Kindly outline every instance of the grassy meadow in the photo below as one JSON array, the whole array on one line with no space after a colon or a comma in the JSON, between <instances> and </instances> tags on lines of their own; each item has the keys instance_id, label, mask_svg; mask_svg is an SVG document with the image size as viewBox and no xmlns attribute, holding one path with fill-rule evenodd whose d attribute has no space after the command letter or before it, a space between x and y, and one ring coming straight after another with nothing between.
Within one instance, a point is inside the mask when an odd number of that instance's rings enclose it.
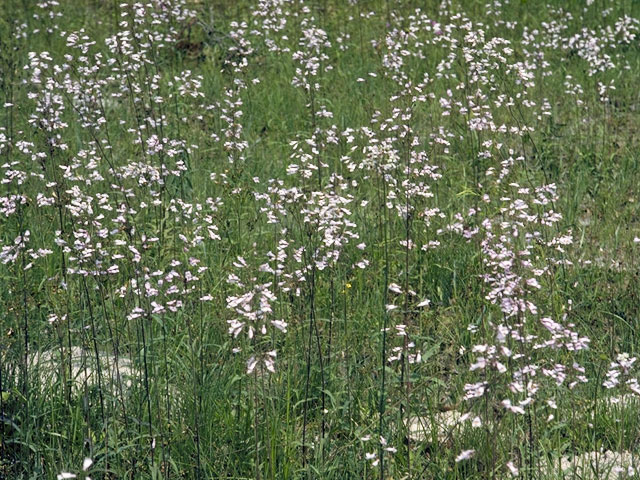
<instances>
[{"instance_id":1,"label":"grassy meadow","mask_svg":"<svg viewBox=\"0 0 640 480\"><path fill-rule=\"evenodd\" d=\"M636 0L435 0L150 0L137 3L119 0L6 0L0 6L0 479L444 479L614 479L640 476L639 292L640 218L640 2Z\"/></svg>"}]
</instances>

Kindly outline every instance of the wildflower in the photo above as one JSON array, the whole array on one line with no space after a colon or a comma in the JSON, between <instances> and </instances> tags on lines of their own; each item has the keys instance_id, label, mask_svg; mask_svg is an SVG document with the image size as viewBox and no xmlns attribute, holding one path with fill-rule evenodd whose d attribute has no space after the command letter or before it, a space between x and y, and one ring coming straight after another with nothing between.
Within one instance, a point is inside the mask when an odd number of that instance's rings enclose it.
<instances>
[{"instance_id":1,"label":"wildflower","mask_svg":"<svg viewBox=\"0 0 640 480\"><path fill-rule=\"evenodd\" d=\"M458 463L462 461L467 460L473 457L475 453L475 450L471 449L469 450L464 450L455 458L456 463Z\"/></svg>"}]
</instances>

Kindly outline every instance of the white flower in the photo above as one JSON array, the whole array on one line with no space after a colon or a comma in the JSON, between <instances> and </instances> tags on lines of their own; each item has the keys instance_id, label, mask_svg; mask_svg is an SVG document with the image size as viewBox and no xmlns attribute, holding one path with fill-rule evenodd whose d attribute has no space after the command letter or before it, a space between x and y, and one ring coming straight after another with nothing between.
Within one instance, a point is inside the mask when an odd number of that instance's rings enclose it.
<instances>
[{"instance_id":1,"label":"white flower","mask_svg":"<svg viewBox=\"0 0 640 480\"><path fill-rule=\"evenodd\" d=\"M275 320L271 321L271 322L273 326L274 326L281 331L285 333L287 332L287 322L286 322L282 320Z\"/></svg>"},{"instance_id":2,"label":"white flower","mask_svg":"<svg viewBox=\"0 0 640 480\"><path fill-rule=\"evenodd\" d=\"M416 305L418 306L416 307L425 307L429 305L430 304L430 300L429 299L425 299Z\"/></svg>"},{"instance_id":3,"label":"white flower","mask_svg":"<svg viewBox=\"0 0 640 480\"><path fill-rule=\"evenodd\" d=\"M258 362L255 356L251 356L247 361L247 374L251 374L254 370Z\"/></svg>"},{"instance_id":4,"label":"white flower","mask_svg":"<svg viewBox=\"0 0 640 480\"><path fill-rule=\"evenodd\" d=\"M83 471L87 471L91 466L93 464L93 460L89 458L85 458L83 462L82 469Z\"/></svg>"},{"instance_id":5,"label":"white flower","mask_svg":"<svg viewBox=\"0 0 640 480\"><path fill-rule=\"evenodd\" d=\"M460 453L455 460L457 464L461 461L466 460L472 458L475 453L475 450L471 449L472 450L465 450Z\"/></svg>"}]
</instances>

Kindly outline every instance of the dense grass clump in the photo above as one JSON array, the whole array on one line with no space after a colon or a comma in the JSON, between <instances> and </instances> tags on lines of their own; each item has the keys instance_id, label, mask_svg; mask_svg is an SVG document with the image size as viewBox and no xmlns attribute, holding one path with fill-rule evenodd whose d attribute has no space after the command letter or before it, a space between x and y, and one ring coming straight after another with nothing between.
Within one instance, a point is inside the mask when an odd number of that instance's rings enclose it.
<instances>
[{"instance_id":1,"label":"dense grass clump","mask_svg":"<svg viewBox=\"0 0 640 480\"><path fill-rule=\"evenodd\" d=\"M640 2L629 0L528 2L523 0L418 2L413 0L99 1L8 1L0 10L0 479L248 479L502 479L623 478L636 476L640 436L637 348L640 173L638 167Z\"/></svg>"}]
</instances>

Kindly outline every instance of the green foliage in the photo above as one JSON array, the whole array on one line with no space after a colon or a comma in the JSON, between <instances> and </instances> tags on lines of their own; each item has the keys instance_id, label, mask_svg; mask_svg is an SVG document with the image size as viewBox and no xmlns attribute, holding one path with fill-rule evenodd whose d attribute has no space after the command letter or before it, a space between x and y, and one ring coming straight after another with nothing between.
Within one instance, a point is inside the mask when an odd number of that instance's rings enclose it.
<instances>
[{"instance_id":1,"label":"green foliage","mask_svg":"<svg viewBox=\"0 0 640 480\"><path fill-rule=\"evenodd\" d=\"M285 178L293 139L313 133L305 92L291 85L296 66L290 54L279 55L258 44L249 56L244 81L261 80L242 93L244 161L228 162L229 151L210 137L224 128L218 109L200 110L200 104L222 103L236 76L230 65L237 42L229 35L230 21L251 21L251 1L192 2L198 21L178 25L179 41L157 51L148 73L137 72L143 85L156 73L165 94L186 69L202 77L203 100L176 95L158 107L167 118L165 135L198 146L170 162L184 161L186 172L165 182L158 207L135 212L121 227L120 238L158 237L144 252L145 271L165 270L172 259L188 265L190 256L179 235L195 235L195 226L168 207L172 198L195 204L218 196L224 203L209 212L222 239L203 242L198 257L204 266L196 297L211 295L211 302L189 301L177 312L127 319L133 308L149 302L132 287L140 272L132 263L110 278L66 278L59 248L52 247L56 231L74 227L68 211L32 207L42 186L37 174L54 179L71 158L62 154L31 164L31 175L21 188L28 201L17 215L0 217L0 241L9 246L22 231L30 230L33 248L57 248L27 271L20 262L0 266L0 479L54 478L62 471L79 471L85 457L93 458L92 479L218 478L321 479L377 478L379 473L364 456L372 449L360 438L379 435L381 376L387 381L385 432L398 452L386 460L387 478L507 478L506 461L529 456L527 424L504 415L494 397L482 406L495 424L439 438L409 440L406 415L428 418L463 405L464 385L473 379L461 349L474 345L469 325L482 329L502 314L487 302L477 244L448 233L439 236L440 248L416 254L405 264L405 250L395 248L386 260L385 246L404 239L405 220L384 214L383 184L360 171L352 172L340 158L351 154L351 146L341 140L324 153L332 171L359 183L351 192L357 201L369 201L375 208L353 208L371 264L365 271L350 267L362 257L355 247L346 248L341 266L328 269L299 296L281 291L276 310L289 324L287 334L258 341L228 335L226 298L233 293L226 280L238 255L257 267L257 252L275 251L279 234L262 216L253 194L271 178ZM640 95L636 84L640 57L636 40L618 52L630 70L616 69L595 79L587 73L584 58L546 47L545 56L555 74L541 79L536 103L549 102L552 114L543 119L529 118L530 112L498 112L494 122L536 124L535 133L504 145L527 158L515 175L522 184L558 183L563 230L572 230L576 243L567 254L573 266L555 271L554 282L539 293L555 316L571 298L573 323L592 339L591 350L578 356L591 378L583 397L560 386L556 425L536 436L535 454L548 459L602 448L638 452L637 406L602 405L604 371L618 352L638 353L638 246L640 207L637 130ZM333 69L325 73L317 102L332 111L338 131L369 125L375 111L390 115L395 84L382 75L381 58L389 20L401 24L417 7L444 24L435 2L319 0L308 4L333 43L328 52ZM124 10L119 1L61 1L59 18L49 19L31 2L10 0L0 5L0 101L7 105L0 114L3 129L45 150L49 139L29 121L36 100L28 97L27 53L47 51L58 60L68 50L61 33L84 29L97 41L95 51L110 56L103 40L114 32ZM415 106L415 129L444 176L434 189L435 202L448 218L479 204L478 184L488 165L476 160L485 138L456 117L445 126L453 135L448 150L428 142L444 117L437 99ZM431 306L411 313L412 337L423 358L407 372L401 364L380 365L386 292L385 275L405 279ZM529 0L504 2L503 18L519 21L513 30L494 23L483 2L454 1L450 13L463 12L493 35L514 41L516 59L522 59L522 28L541 29L567 12L582 16L584 1L551 2L556 8L540 8ZM144 107L123 99L104 105L111 143L97 170L107 172L145 154L119 120L144 119ZM246 351L278 350L276 373L246 372L246 359L233 351L239 345ZM65 139L74 155L95 140L67 108ZM425 52L425 58L408 58L413 79L419 81L442 61L442 52ZM286 226L296 239L316 238L301 219L299 207L291 206ZM640 16L640 1L606 3L615 16ZM517 94L507 72L496 68L493 77L499 93ZM585 89L583 109L564 90L567 76ZM141 198L149 189L135 178L124 178L119 188ZM594 8L583 15L584 28L597 28L605 22ZM437 77L430 85L435 99L447 96L448 81ZM597 81L616 83L607 103L599 102ZM455 462L456 456L471 444L481 453L468 462ZM434 231L421 226L412 232L417 243L435 239ZM299 32L290 25L286 47L296 50ZM540 405L534 415L538 428L552 411ZM50 363L34 362L37 352L56 352ZM522 471L521 478L561 478L554 475ZM25 38L13 37L17 25L25 23ZM3 148L1 164L18 154ZM70 194L60 191L55 205L66 203ZM105 186L96 182L85 193L96 194ZM309 299L317 305L311 330ZM99 384L86 380L89 371L103 379ZM451 68L462 78L468 73L458 64ZM369 10L377 15L347 23ZM336 37L342 36L349 49L340 50ZM87 354L74 359L74 345ZM390 335L390 346L402 345Z\"/></svg>"}]
</instances>

